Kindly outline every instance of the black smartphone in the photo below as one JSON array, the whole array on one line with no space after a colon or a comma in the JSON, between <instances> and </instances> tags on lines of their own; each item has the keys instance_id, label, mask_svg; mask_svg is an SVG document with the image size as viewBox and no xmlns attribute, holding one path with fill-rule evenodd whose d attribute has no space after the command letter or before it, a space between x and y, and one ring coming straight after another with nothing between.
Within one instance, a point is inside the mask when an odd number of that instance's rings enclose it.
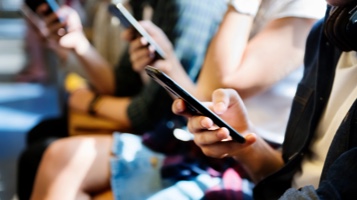
<instances>
[{"instance_id":1,"label":"black smartphone","mask_svg":"<svg viewBox=\"0 0 357 200\"><path fill-rule=\"evenodd\" d=\"M56 1L54 0L25 0L24 2L32 11L36 13L37 7L44 3L46 3L48 6L48 11L45 13L46 15L51 13L57 11L60 7Z\"/></svg>"},{"instance_id":2,"label":"black smartphone","mask_svg":"<svg viewBox=\"0 0 357 200\"><path fill-rule=\"evenodd\" d=\"M155 56L160 59L164 59L165 57L164 51L162 49L147 32L140 24L131 14L124 6L121 2L117 4L110 4L108 7L109 12L120 20L120 24L125 28L129 28L133 27L137 32L138 34L146 39L148 43L154 47L155 51Z\"/></svg>"},{"instance_id":3,"label":"black smartphone","mask_svg":"<svg viewBox=\"0 0 357 200\"><path fill-rule=\"evenodd\" d=\"M216 125L220 127L224 127L228 129L231 137L236 141L240 143L244 143L246 139L218 116L206 107L200 103L197 99L190 94L167 75L165 73L158 69L150 66L146 66L145 69L147 74L155 81L163 87L170 93L175 96L184 100L189 111L190 112L195 115L201 115L206 116L213 120Z\"/></svg>"}]
</instances>

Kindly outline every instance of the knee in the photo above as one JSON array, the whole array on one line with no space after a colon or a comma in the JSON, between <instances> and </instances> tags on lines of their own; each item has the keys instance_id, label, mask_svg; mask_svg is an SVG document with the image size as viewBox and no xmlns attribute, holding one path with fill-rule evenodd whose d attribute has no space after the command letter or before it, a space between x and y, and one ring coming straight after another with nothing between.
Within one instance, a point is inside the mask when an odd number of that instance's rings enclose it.
<instances>
[{"instance_id":1,"label":"knee","mask_svg":"<svg viewBox=\"0 0 357 200\"><path fill-rule=\"evenodd\" d=\"M48 168L62 168L66 166L76 166L76 164L85 162L87 160L92 160L96 155L96 138L88 137L84 137L78 136L80 137L70 137L58 140L52 143L46 150L42 159L42 164Z\"/></svg>"},{"instance_id":2,"label":"knee","mask_svg":"<svg viewBox=\"0 0 357 200\"><path fill-rule=\"evenodd\" d=\"M46 170L50 170L58 168L62 168L65 166L74 159L74 155L79 153L78 152L78 148L82 145L79 144L83 143L84 138L74 137L70 137L61 139L58 140L53 142L46 150L42 158L41 165L46 166Z\"/></svg>"}]
</instances>

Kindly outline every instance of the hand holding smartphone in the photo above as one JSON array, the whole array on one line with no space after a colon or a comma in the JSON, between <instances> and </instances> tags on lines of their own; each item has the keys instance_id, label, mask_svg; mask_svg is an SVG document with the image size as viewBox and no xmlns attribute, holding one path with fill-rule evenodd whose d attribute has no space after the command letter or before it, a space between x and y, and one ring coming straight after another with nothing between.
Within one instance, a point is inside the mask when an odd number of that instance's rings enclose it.
<instances>
[{"instance_id":1,"label":"hand holding smartphone","mask_svg":"<svg viewBox=\"0 0 357 200\"><path fill-rule=\"evenodd\" d=\"M184 100L186 104L187 108L192 114L199 115L203 115L208 117L213 120L216 125L220 127L224 127L228 129L231 137L236 141L240 143L244 143L246 139L218 116L206 107L199 102L196 98L191 95L168 76L164 73L156 68L150 66L146 66L145 70L148 75L155 81L163 87L170 93L175 96Z\"/></svg>"},{"instance_id":2,"label":"hand holding smartphone","mask_svg":"<svg viewBox=\"0 0 357 200\"><path fill-rule=\"evenodd\" d=\"M45 15L47 15L51 13L56 12L60 7L55 0L25 0L25 4L34 12L36 13L37 9L41 4L46 3L48 5L48 9Z\"/></svg>"},{"instance_id":3,"label":"hand holding smartphone","mask_svg":"<svg viewBox=\"0 0 357 200\"><path fill-rule=\"evenodd\" d=\"M24 0L24 2L22 5L20 10L24 17L33 25L44 35L46 35L46 30L44 21L41 18L36 12L39 6L45 3L48 5L47 11L43 14L48 15L56 11L61 8L60 7L55 0ZM57 20L60 21L60 19Z\"/></svg>"},{"instance_id":4,"label":"hand holding smartphone","mask_svg":"<svg viewBox=\"0 0 357 200\"><path fill-rule=\"evenodd\" d=\"M126 28L128 28L133 27L139 35L145 38L145 39L149 44L150 45L154 47L155 51L155 57L156 55L159 59L163 59L165 58L165 54L161 47L157 44L154 40L140 24L130 13L124 6L121 2L117 4L110 4L108 7L109 12L120 20L121 25Z\"/></svg>"}]
</instances>

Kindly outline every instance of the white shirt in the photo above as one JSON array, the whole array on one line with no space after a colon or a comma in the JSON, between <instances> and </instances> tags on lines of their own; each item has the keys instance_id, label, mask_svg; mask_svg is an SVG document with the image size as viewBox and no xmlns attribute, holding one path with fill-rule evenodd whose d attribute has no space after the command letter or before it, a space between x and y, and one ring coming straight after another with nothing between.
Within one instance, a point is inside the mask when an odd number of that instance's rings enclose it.
<instances>
[{"instance_id":1,"label":"white shirt","mask_svg":"<svg viewBox=\"0 0 357 200\"><path fill-rule=\"evenodd\" d=\"M251 120L259 130L260 135L264 138L277 143L283 143L285 131L292 103L292 100L295 94L297 85L302 76L303 68L301 67L274 85L269 90L245 100L245 103ZM250 38L254 37L261 30L270 22L277 19L288 17L293 17L319 19L324 16L327 7L325 0L263 0L255 18L251 33Z\"/></svg>"},{"instance_id":2,"label":"white shirt","mask_svg":"<svg viewBox=\"0 0 357 200\"><path fill-rule=\"evenodd\" d=\"M312 152L305 156L302 163L302 168L300 172L296 173L293 180L293 187L298 188L308 185L312 185L317 188L326 156L330 145L337 130L349 109L357 97L357 55L355 51L342 54L338 63L333 86L329 100L322 117L317 128L316 133L312 141L312 146L308 149Z\"/></svg>"}]
</instances>

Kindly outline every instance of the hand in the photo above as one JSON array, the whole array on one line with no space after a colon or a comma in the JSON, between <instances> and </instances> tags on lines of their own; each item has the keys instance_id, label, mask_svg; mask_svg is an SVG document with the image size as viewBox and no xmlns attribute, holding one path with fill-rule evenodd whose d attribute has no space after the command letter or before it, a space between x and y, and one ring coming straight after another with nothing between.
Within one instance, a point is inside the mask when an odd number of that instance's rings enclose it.
<instances>
[{"instance_id":1,"label":"hand","mask_svg":"<svg viewBox=\"0 0 357 200\"><path fill-rule=\"evenodd\" d=\"M140 23L142 26L159 46L161 47L164 52L166 57L165 60L156 60L155 55L155 50L153 46L149 45L147 41L142 37L137 37L137 34L134 29L129 29L124 31L122 37L126 40L130 42L130 46L129 50L130 54L130 58L134 71L139 72L143 72L146 65L152 65L158 68L168 74L174 66L178 64L179 62L176 57L171 43L166 36L164 32L150 21L141 21Z\"/></svg>"},{"instance_id":2,"label":"hand","mask_svg":"<svg viewBox=\"0 0 357 200\"><path fill-rule=\"evenodd\" d=\"M37 12L45 22L48 31L47 33L47 37L49 44L49 46L56 50L60 47L69 50L73 50L80 51L89 46L89 42L84 35L82 25L78 13L73 9L67 6L63 6L57 11L48 15L44 15L48 9L47 4L42 4L37 10Z\"/></svg>"},{"instance_id":3,"label":"hand","mask_svg":"<svg viewBox=\"0 0 357 200\"><path fill-rule=\"evenodd\" d=\"M175 114L186 116L188 119L188 127L190 132L194 134L194 141L202 150L207 156L218 158L230 156L238 157L243 154L245 149L257 141L256 135L250 133L253 128L248 119L244 105L241 99L235 91L231 89L218 89L212 94L213 101L205 104L218 115L235 129L245 136L246 141L243 145L232 140L232 139L229 135L229 131L225 128L220 128L214 125L212 120L210 118L203 116L193 116L186 112L184 101L179 99L173 103L172 109Z\"/></svg>"}]
</instances>

